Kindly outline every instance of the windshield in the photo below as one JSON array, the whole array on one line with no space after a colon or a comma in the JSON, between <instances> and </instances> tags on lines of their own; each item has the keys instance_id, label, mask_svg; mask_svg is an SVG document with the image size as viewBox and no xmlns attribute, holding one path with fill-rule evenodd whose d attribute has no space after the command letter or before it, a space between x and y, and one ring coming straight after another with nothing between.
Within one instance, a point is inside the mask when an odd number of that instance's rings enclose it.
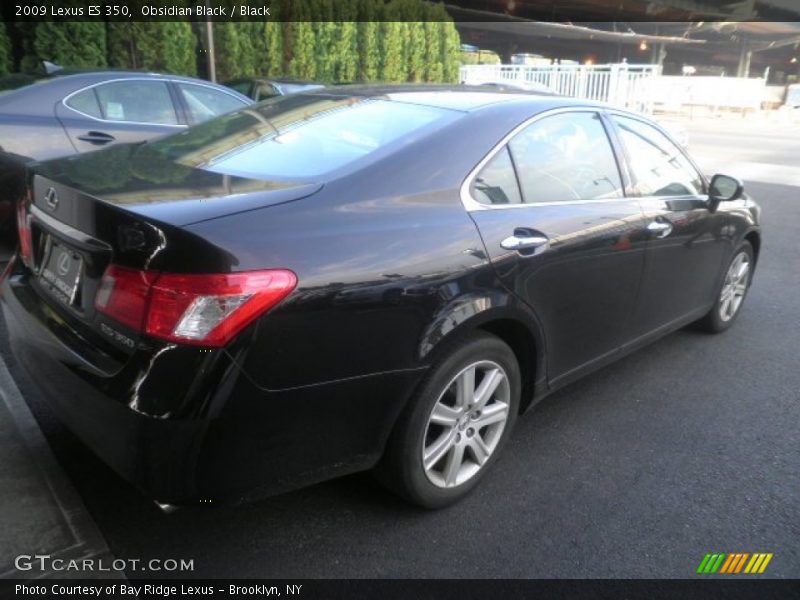
<instances>
[{"instance_id":1,"label":"windshield","mask_svg":"<svg viewBox=\"0 0 800 600\"><path fill-rule=\"evenodd\" d=\"M150 147L182 165L230 175L253 178L312 179L351 164L396 143L401 144L453 120L459 113L448 109L398 102L382 98L302 95L272 99L204 123L178 134L148 143Z\"/></svg>"}]
</instances>

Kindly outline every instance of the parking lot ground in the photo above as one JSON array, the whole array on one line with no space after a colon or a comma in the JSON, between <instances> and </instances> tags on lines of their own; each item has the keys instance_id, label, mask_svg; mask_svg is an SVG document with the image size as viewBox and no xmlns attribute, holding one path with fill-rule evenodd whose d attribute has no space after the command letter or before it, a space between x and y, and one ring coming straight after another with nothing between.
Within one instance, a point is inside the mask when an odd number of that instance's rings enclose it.
<instances>
[{"instance_id":1,"label":"parking lot ground","mask_svg":"<svg viewBox=\"0 0 800 600\"><path fill-rule=\"evenodd\" d=\"M28 571L17 571L15 564L17 557L45 554L65 560L101 559L110 564L111 556L106 544L71 483L54 457L37 424L4 364L0 359L0 479L0 512L2 523L0 530L0 577L25 577ZM75 574L46 570L30 572L31 576L75 576ZM84 575L89 578L105 574L88 572ZM24 570L30 561L24 557L21 565Z\"/></svg>"},{"instance_id":2,"label":"parking lot ground","mask_svg":"<svg viewBox=\"0 0 800 600\"><path fill-rule=\"evenodd\" d=\"M685 328L551 396L522 418L495 469L466 501L443 511L426 512L411 508L373 484L368 474L360 474L246 505L183 509L168 516L111 472L52 417L29 379L13 364L0 322L0 348L58 459L70 477L117 558L193 558L195 571L178 575L201 577L551 577L692 578L706 552L771 552L775 555L763 577L800 577L800 367L800 311L800 260L796 236L800 219L800 187L769 182L777 166L795 164L800 152L800 138L749 129L737 133L726 126L706 131L690 130L690 146L703 166L737 174L725 166L735 158L769 150L768 170L754 169L745 186L764 208L764 241L754 283L735 327L716 337ZM132 577L165 574L127 573Z\"/></svg>"}]
</instances>

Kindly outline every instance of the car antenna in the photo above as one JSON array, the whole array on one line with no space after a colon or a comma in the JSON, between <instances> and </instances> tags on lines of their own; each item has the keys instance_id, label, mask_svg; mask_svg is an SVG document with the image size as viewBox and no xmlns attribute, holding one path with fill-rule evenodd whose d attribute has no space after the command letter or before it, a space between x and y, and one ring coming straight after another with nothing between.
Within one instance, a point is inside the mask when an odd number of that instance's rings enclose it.
<instances>
[{"instance_id":1,"label":"car antenna","mask_svg":"<svg viewBox=\"0 0 800 600\"><path fill-rule=\"evenodd\" d=\"M49 61L43 60L42 64L47 75L51 75L58 72L63 70L64 67L56 64Z\"/></svg>"}]
</instances>

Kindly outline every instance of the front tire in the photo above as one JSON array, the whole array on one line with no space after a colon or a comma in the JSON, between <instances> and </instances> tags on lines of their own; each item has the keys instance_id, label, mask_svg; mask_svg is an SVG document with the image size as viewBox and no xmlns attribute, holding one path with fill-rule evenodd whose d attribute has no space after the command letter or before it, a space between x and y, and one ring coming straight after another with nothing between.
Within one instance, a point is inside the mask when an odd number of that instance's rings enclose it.
<instances>
[{"instance_id":1,"label":"front tire","mask_svg":"<svg viewBox=\"0 0 800 600\"><path fill-rule=\"evenodd\" d=\"M698 323L701 329L713 333L718 333L726 330L732 325L739 313L751 283L754 264L754 254L751 244L745 241L734 253L717 294L716 302L712 308Z\"/></svg>"},{"instance_id":2,"label":"front tire","mask_svg":"<svg viewBox=\"0 0 800 600\"><path fill-rule=\"evenodd\" d=\"M519 411L521 380L517 360L511 348L496 336L484 333L476 333L462 339L436 361L400 418L390 439L383 459L376 471L379 480L390 489L411 502L426 508L440 508L458 501L472 490L496 460L512 429Z\"/></svg>"}]
</instances>

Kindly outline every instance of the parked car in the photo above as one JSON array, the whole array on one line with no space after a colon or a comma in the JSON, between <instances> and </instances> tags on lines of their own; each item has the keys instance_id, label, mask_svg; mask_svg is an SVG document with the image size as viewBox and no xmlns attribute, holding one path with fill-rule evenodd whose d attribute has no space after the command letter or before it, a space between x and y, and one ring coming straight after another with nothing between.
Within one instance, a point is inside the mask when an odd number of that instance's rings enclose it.
<instances>
[{"instance_id":1,"label":"parked car","mask_svg":"<svg viewBox=\"0 0 800 600\"><path fill-rule=\"evenodd\" d=\"M250 99L226 87L187 77L123 71L97 71L50 77L0 95L0 150L30 159L41 160L90 151L119 142L137 142L174 132L252 103Z\"/></svg>"},{"instance_id":2,"label":"parked car","mask_svg":"<svg viewBox=\"0 0 800 600\"><path fill-rule=\"evenodd\" d=\"M718 333L734 324L750 286L761 246L760 209L732 176L716 175L709 182L663 129L641 115L571 98L490 92L483 87L396 87L332 88L299 94L229 114L164 139L34 165L18 193L21 248L0 285L2 307L15 356L36 382L56 414L106 462L151 497L172 504L254 497L373 467L382 482L412 502L431 508L452 503L468 493L495 463L520 413L571 381L691 322Z\"/></svg>"},{"instance_id":3,"label":"parked car","mask_svg":"<svg viewBox=\"0 0 800 600\"><path fill-rule=\"evenodd\" d=\"M545 94L556 94L556 92L546 85L538 82L523 82L501 81L494 82L486 82L479 85L492 88L499 91L522 92L527 92Z\"/></svg>"},{"instance_id":4,"label":"parked car","mask_svg":"<svg viewBox=\"0 0 800 600\"><path fill-rule=\"evenodd\" d=\"M248 97L257 102L263 100L274 97L287 95L324 88L323 84L307 81L287 79L274 79L259 77L243 78L227 82L225 85Z\"/></svg>"}]
</instances>

